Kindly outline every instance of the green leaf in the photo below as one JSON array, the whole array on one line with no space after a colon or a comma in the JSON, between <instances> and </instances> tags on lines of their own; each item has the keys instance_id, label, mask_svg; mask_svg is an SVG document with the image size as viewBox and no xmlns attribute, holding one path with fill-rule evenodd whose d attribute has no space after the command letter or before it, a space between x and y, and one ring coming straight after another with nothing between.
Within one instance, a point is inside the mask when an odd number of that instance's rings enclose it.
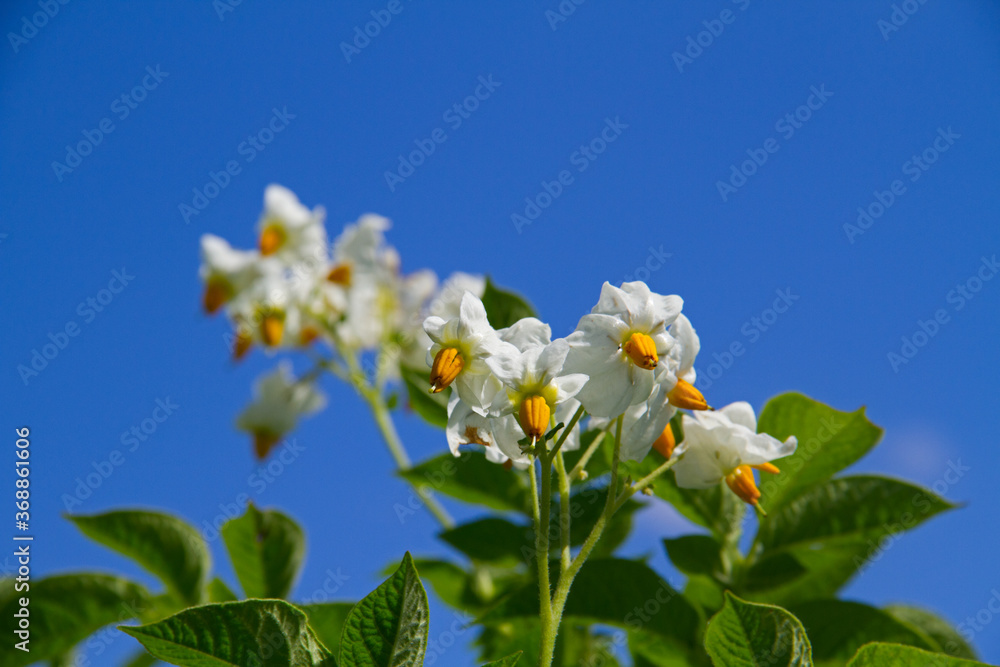
<instances>
[{"instance_id":1,"label":"green leaf","mask_svg":"<svg viewBox=\"0 0 1000 667\"><path fill-rule=\"evenodd\" d=\"M691 575L700 575L717 576L722 573L722 564L720 555L721 547L715 539L707 535L688 535L677 538L663 540L664 546L673 565L684 574Z\"/></svg>"},{"instance_id":2,"label":"green leaf","mask_svg":"<svg viewBox=\"0 0 1000 667\"><path fill-rule=\"evenodd\" d=\"M159 664L156 658L149 654L146 650L140 649L140 651L133 655L124 665L124 667L151 667L154 665Z\"/></svg>"},{"instance_id":3,"label":"green leaf","mask_svg":"<svg viewBox=\"0 0 1000 667\"><path fill-rule=\"evenodd\" d=\"M517 664L518 661L523 653L523 650L499 660L491 662L482 667L512 667Z\"/></svg>"},{"instance_id":4,"label":"green leaf","mask_svg":"<svg viewBox=\"0 0 1000 667\"><path fill-rule=\"evenodd\" d=\"M485 626L473 643L479 648L479 660L496 660L516 652L523 652L520 664L533 666L538 665L541 639L539 620L537 616L526 616L521 618L506 619L498 623L491 623Z\"/></svg>"},{"instance_id":5,"label":"green leaf","mask_svg":"<svg viewBox=\"0 0 1000 667\"><path fill-rule=\"evenodd\" d=\"M935 651L962 658L976 659L977 655L974 650L951 624L931 612L919 608L906 605L891 605L884 608L885 612L901 622L928 637L936 644Z\"/></svg>"},{"instance_id":6,"label":"green leaf","mask_svg":"<svg viewBox=\"0 0 1000 667\"><path fill-rule=\"evenodd\" d=\"M414 485L428 485L431 489L469 503L478 504L502 511L515 510L531 516L531 504L529 491L523 474L515 471L507 471L501 466L488 461L483 453L478 451L467 451L457 458L449 454L443 454L398 473Z\"/></svg>"},{"instance_id":7,"label":"green leaf","mask_svg":"<svg viewBox=\"0 0 1000 667\"><path fill-rule=\"evenodd\" d=\"M767 591L753 597L783 604L812 599L832 597L856 571L876 562L904 531L914 527L931 517L956 506L930 492L908 483L874 475L859 475L833 479L812 488L761 521L754 552L761 549L744 585L747 591ZM791 567L792 558L798 575L771 588L753 579L756 574L769 571L774 574Z\"/></svg>"},{"instance_id":8,"label":"green leaf","mask_svg":"<svg viewBox=\"0 0 1000 667\"><path fill-rule=\"evenodd\" d=\"M746 602L727 592L724 607L709 622L705 637L705 647L716 667L736 667L766 665L778 667L809 667L813 664L810 644L802 625L791 613L777 606Z\"/></svg>"},{"instance_id":9,"label":"green leaf","mask_svg":"<svg viewBox=\"0 0 1000 667\"><path fill-rule=\"evenodd\" d=\"M307 614L309 624L318 638L329 651L335 655L339 654L341 634L348 615L355 604L351 602L334 602L330 603L318 603L303 605L296 605Z\"/></svg>"},{"instance_id":10,"label":"green leaf","mask_svg":"<svg viewBox=\"0 0 1000 667\"><path fill-rule=\"evenodd\" d=\"M0 663L6 667L17 667L45 660L56 659L69 652L76 644L106 625L137 618L151 606L150 594L140 585L122 578L102 574L82 573L54 576L30 581L30 591L15 591L13 587L5 586L5 593L0 604L0 614L7 624L9 637L0 642ZM15 614L21 609L20 600L23 596L29 598L30 640L27 653L15 648L14 644L23 640L13 634Z\"/></svg>"},{"instance_id":11,"label":"green leaf","mask_svg":"<svg viewBox=\"0 0 1000 667\"><path fill-rule=\"evenodd\" d=\"M876 641L904 644L926 649L936 648L926 636L912 629L881 610L864 604L833 599L807 602L791 607L790 611L797 616L807 631L813 650L813 656L817 663L845 664L862 645Z\"/></svg>"},{"instance_id":12,"label":"green leaf","mask_svg":"<svg viewBox=\"0 0 1000 667\"><path fill-rule=\"evenodd\" d=\"M407 551L398 570L387 580L352 609L346 620L341 640L340 663L343 667L418 667L422 664L427 644L428 624L428 604L426 595L411 557Z\"/></svg>"},{"instance_id":13,"label":"green leaf","mask_svg":"<svg viewBox=\"0 0 1000 667\"><path fill-rule=\"evenodd\" d=\"M448 421L447 405L451 390L449 387L438 393L430 393L430 370L418 370L404 366L400 368L402 378L407 391L409 406L419 415L430 424L445 429Z\"/></svg>"},{"instance_id":14,"label":"green leaf","mask_svg":"<svg viewBox=\"0 0 1000 667\"><path fill-rule=\"evenodd\" d=\"M533 556L533 529L529 526L516 524L501 518L492 516L462 524L438 534L440 538L473 560L492 563L499 566L512 567L524 562L527 557Z\"/></svg>"},{"instance_id":15,"label":"green leaf","mask_svg":"<svg viewBox=\"0 0 1000 667\"><path fill-rule=\"evenodd\" d=\"M209 602L224 602L237 601L238 599L235 593L231 590L227 584L217 577L214 577L209 583L207 589Z\"/></svg>"},{"instance_id":16,"label":"green leaf","mask_svg":"<svg viewBox=\"0 0 1000 667\"><path fill-rule=\"evenodd\" d=\"M533 307L521 296L513 292L500 289L487 276L482 301L486 310L489 323L496 329L508 327L525 317L535 317L536 313Z\"/></svg>"},{"instance_id":17,"label":"green leaf","mask_svg":"<svg viewBox=\"0 0 1000 667\"><path fill-rule=\"evenodd\" d=\"M248 600L193 607L155 623L139 626L120 626L121 630L134 637L153 655L164 662L191 667L248 667L336 667L332 654L323 647L310 628L305 614L290 604L279 600Z\"/></svg>"},{"instance_id":18,"label":"green leaf","mask_svg":"<svg viewBox=\"0 0 1000 667\"><path fill-rule=\"evenodd\" d=\"M197 529L178 517L159 512L136 510L121 510L90 516L77 515L67 517L88 537L134 560L145 569L162 580L169 591L188 604L198 604L202 599L204 582L211 567L211 558L206 544Z\"/></svg>"},{"instance_id":19,"label":"green leaf","mask_svg":"<svg viewBox=\"0 0 1000 667\"><path fill-rule=\"evenodd\" d=\"M882 430L867 419L863 408L851 413L841 412L798 393L787 393L774 398L765 405L758 421L758 432L767 433L780 440L795 435L798 441L796 453L777 462L782 474L765 477L760 486L762 497L761 502L770 514L808 489L827 480L836 473L846 468L864 456L881 438Z\"/></svg>"},{"instance_id":20,"label":"green leaf","mask_svg":"<svg viewBox=\"0 0 1000 667\"><path fill-rule=\"evenodd\" d=\"M251 503L243 516L226 522L220 530L246 598L268 598L283 599L287 597L297 578L305 555L305 538L302 530L296 522L286 515L276 510L259 510Z\"/></svg>"},{"instance_id":21,"label":"green leaf","mask_svg":"<svg viewBox=\"0 0 1000 667\"><path fill-rule=\"evenodd\" d=\"M422 579L430 584L436 595L446 604L456 609L472 609L482 605L483 601L475 599L470 586L471 573L454 563L448 561L429 559L414 559L414 565L420 573ZM393 572L400 564L396 564L391 569L389 573Z\"/></svg>"},{"instance_id":22,"label":"green leaf","mask_svg":"<svg viewBox=\"0 0 1000 667\"><path fill-rule=\"evenodd\" d=\"M881 643L872 643L862 647L848 664L848 667L911 667L915 666L926 667L987 667L982 663L970 660L936 654L912 647Z\"/></svg>"},{"instance_id":23,"label":"green leaf","mask_svg":"<svg viewBox=\"0 0 1000 667\"><path fill-rule=\"evenodd\" d=\"M702 622L701 616L693 605L643 562L613 558L589 559L579 571L566 602L564 617L572 617L630 629L639 627L685 646L696 645L698 630ZM483 622L491 624L515 617L537 617L539 608L537 583L530 583L514 593L484 617ZM558 574L558 563L553 563L554 576Z\"/></svg>"}]
</instances>

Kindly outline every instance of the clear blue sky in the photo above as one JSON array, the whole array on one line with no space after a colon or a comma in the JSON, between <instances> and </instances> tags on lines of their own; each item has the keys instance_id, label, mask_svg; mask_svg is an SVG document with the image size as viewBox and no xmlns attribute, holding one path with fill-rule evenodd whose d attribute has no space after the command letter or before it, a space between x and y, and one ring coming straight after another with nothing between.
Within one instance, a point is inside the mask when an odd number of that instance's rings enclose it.
<instances>
[{"instance_id":1,"label":"clear blue sky","mask_svg":"<svg viewBox=\"0 0 1000 667\"><path fill-rule=\"evenodd\" d=\"M863 405L887 434L882 445L856 468L946 485L945 496L969 504L908 534L846 592L871 603L921 602L957 623L980 612L999 588L996 477L1000 464L996 427L1000 279L976 283L982 262L1000 254L997 128L1000 12L991 2L929 0L892 25L893 2L783 3L585 3L552 27L558 3L409 3L348 60L341 46L388 3L243 3L224 13L207 0L195 3L68 3L34 33L22 20L41 10L35 2L8 2L0 14L2 32L29 35L0 45L0 269L5 317L0 382L8 454L15 424L33 429L37 572L89 567L139 572L84 540L61 516L63 496L121 445L120 434L153 415L158 398L179 406L81 505L83 513L134 505L168 508L200 524L243 493L292 513L309 529L309 560L296 594L308 597L336 569L350 577L337 596L360 597L378 582L377 569L408 550L444 554L428 515L399 524L391 507L409 493L390 473L391 461L349 389L329 383L330 408L295 433L305 451L262 493L247 482L253 470L248 443L231 425L256 376L276 362L259 354L236 368L228 362L224 323L199 314L198 238L208 231L250 247L264 187L274 181L290 187L309 205L323 204L332 228L370 211L389 216L405 268L482 272L527 293L561 336L595 303L602 281L647 276L653 290L680 294L702 340L701 373L736 341L746 350L705 389L714 405L746 398L759 409L774 394L796 389L845 410ZM664 508L645 512L628 553L656 553L655 566L670 573L658 541L687 529ZM27 387L16 369L72 321L80 331ZM573 181L520 233L511 219L565 170ZM400 427L416 459L444 451L443 436L409 417ZM179 209L232 160L240 170L189 222ZM401 183L384 175L439 128L445 140ZM941 309L947 321L902 365L887 358ZM986 660L1000 661L999 619L975 635ZM104 136L80 162L66 152L97 129ZM260 150L243 143L273 122L282 130ZM778 290L791 291L791 308L773 320L768 313ZM466 119L448 112L478 89L481 99ZM603 134L611 140L592 159L577 151ZM469 665L464 650L454 649L437 664ZM451 623L449 612L437 605L431 634ZM880 216L853 231L861 206ZM225 577L233 579L218 541L212 547ZM117 655L135 643L120 635L109 649ZM730 172L755 156L744 182Z\"/></svg>"}]
</instances>

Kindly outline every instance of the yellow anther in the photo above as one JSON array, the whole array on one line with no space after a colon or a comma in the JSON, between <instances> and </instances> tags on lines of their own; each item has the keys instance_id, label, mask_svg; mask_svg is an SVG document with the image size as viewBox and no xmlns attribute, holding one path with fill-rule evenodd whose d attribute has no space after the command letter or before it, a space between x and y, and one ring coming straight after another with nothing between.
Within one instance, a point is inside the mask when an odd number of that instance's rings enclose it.
<instances>
[{"instance_id":1,"label":"yellow anther","mask_svg":"<svg viewBox=\"0 0 1000 667\"><path fill-rule=\"evenodd\" d=\"M676 441L670 424L668 424L658 438L653 442L653 448L665 458L670 459L676 446Z\"/></svg>"},{"instance_id":2,"label":"yellow anther","mask_svg":"<svg viewBox=\"0 0 1000 667\"><path fill-rule=\"evenodd\" d=\"M281 435L275 435L269 432L264 431L262 432L257 432L253 434L255 455L258 460L263 460L271 450L281 439Z\"/></svg>"},{"instance_id":3,"label":"yellow anther","mask_svg":"<svg viewBox=\"0 0 1000 667\"><path fill-rule=\"evenodd\" d=\"M464 368L465 361L457 348L451 347L445 347L438 352L434 359L431 371L430 380L432 393L438 393L451 384L458 376Z\"/></svg>"},{"instance_id":4,"label":"yellow anther","mask_svg":"<svg viewBox=\"0 0 1000 667\"><path fill-rule=\"evenodd\" d=\"M260 235L259 244L259 248L262 255L268 256L278 251L285 242L287 237L284 227L278 224L270 224L264 228Z\"/></svg>"},{"instance_id":5,"label":"yellow anther","mask_svg":"<svg viewBox=\"0 0 1000 667\"><path fill-rule=\"evenodd\" d=\"M261 335L264 343L271 347L279 345L282 340L284 332L284 318L279 314L269 314L264 316L261 327Z\"/></svg>"},{"instance_id":6,"label":"yellow anther","mask_svg":"<svg viewBox=\"0 0 1000 667\"><path fill-rule=\"evenodd\" d=\"M344 263L346 264L339 264L330 269L327 275L327 280L332 283L338 284L346 287L350 286L352 279L352 265Z\"/></svg>"},{"instance_id":7,"label":"yellow anther","mask_svg":"<svg viewBox=\"0 0 1000 667\"><path fill-rule=\"evenodd\" d=\"M724 478L729 487L739 498L745 502L756 506L761 495L757 487L755 482L752 468L748 465L741 465Z\"/></svg>"},{"instance_id":8,"label":"yellow anther","mask_svg":"<svg viewBox=\"0 0 1000 667\"><path fill-rule=\"evenodd\" d=\"M245 356L252 346L253 342L252 337L241 328L237 333L234 343L233 352L233 356L234 360L240 360Z\"/></svg>"},{"instance_id":9,"label":"yellow anther","mask_svg":"<svg viewBox=\"0 0 1000 667\"><path fill-rule=\"evenodd\" d=\"M668 399L671 404L681 409L700 410L711 410L701 392L688 382L682 379L678 379L676 386L668 393Z\"/></svg>"},{"instance_id":10,"label":"yellow anther","mask_svg":"<svg viewBox=\"0 0 1000 667\"><path fill-rule=\"evenodd\" d=\"M230 299L232 290L225 280L217 278L211 278L206 285L205 291L203 297L203 306L206 313L213 314L216 312Z\"/></svg>"},{"instance_id":11,"label":"yellow anther","mask_svg":"<svg viewBox=\"0 0 1000 667\"><path fill-rule=\"evenodd\" d=\"M519 412L519 422L524 432L529 438L538 439L543 436L548 426L551 415L551 411L544 397L537 395L526 398L522 401Z\"/></svg>"},{"instance_id":12,"label":"yellow anther","mask_svg":"<svg viewBox=\"0 0 1000 667\"><path fill-rule=\"evenodd\" d=\"M773 474L777 474L781 472L776 466L769 462L765 462L767 463L753 465L750 467Z\"/></svg>"},{"instance_id":13,"label":"yellow anther","mask_svg":"<svg viewBox=\"0 0 1000 667\"><path fill-rule=\"evenodd\" d=\"M622 349L626 354L635 364L641 368L649 370L655 369L658 363L658 357L655 344L651 337L646 334L640 333L632 333L626 342L623 344Z\"/></svg>"},{"instance_id":14,"label":"yellow anther","mask_svg":"<svg viewBox=\"0 0 1000 667\"><path fill-rule=\"evenodd\" d=\"M308 346L319 337L320 333L316 327L312 326L304 326L300 333L300 343L304 346Z\"/></svg>"}]
</instances>

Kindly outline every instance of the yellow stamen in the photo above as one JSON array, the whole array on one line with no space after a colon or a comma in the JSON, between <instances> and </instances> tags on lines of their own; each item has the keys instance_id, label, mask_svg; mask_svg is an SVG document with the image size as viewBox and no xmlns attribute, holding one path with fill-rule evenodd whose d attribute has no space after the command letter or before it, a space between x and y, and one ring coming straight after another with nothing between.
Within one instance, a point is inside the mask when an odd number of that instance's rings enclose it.
<instances>
[{"instance_id":1,"label":"yellow stamen","mask_svg":"<svg viewBox=\"0 0 1000 667\"><path fill-rule=\"evenodd\" d=\"M681 409L700 410L711 410L701 392L688 382L682 379L678 379L676 386L668 394L669 403Z\"/></svg>"},{"instance_id":2,"label":"yellow stamen","mask_svg":"<svg viewBox=\"0 0 1000 667\"><path fill-rule=\"evenodd\" d=\"M255 455L258 460L263 460L273 448L280 440L282 436L272 434L265 431L263 432L257 432L253 434Z\"/></svg>"},{"instance_id":3,"label":"yellow stamen","mask_svg":"<svg viewBox=\"0 0 1000 667\"><path fill-rule=\"evenodd\" d=\"M457 348L451 347L445 347L438 352L434 359L430 376L431 392L438 393L451 384L463 370L465 362Z\"/></svg>"},{"instance_id":4,"label":"yellow stamen","mask_svg":"<svg viewBox=\"0 0 1000 667\"><path fill-rule=\"evenodd\" d=\"M263 229L259 241L259 248L262 255L268 256L278 251L285 242L287 237L283 226L276 224L270 224Z\"/></svg>"},{"instance_id":5,"label":"yellow stamen","mask_svg":"<svg viewBox=\"0 0 1000 667\"><path fill-rule=\"evenodd\" d=\"M671 426L668 424L658 438L653 442L653 448L665 458L670 459L676 445L676 441Z\"/></svg>"},{"instance_id":6,"label":"yellow stamen","mask_svg":"<svg viewBox=\"0 0 1000 667\"><path fill-rule=\"evenodd\" d=\"M327 275L327 281L338 284L346 287L350 286L352 278L352 266L349 264L340 264L331 268Z\"/></svg>"},{"instance_id":7,"label":"yellow stamen","mask_svg":"<svg viewBox=\"0 0 1000 667\"><path fill-rule=\"evenodd\" d=\"M658 357L654 342L651 337L643 333L632 333L628 340L623 344L622 349L635 364L641 368L649 370L656 369L658 362Z\"/></svg>"},{"instance_id":8,"label":"yellow stamen","mask_svg":"<svg viewBox=\"0 0 1000 667\"><path fill-rule=\"evenodd\" d=\"M519 412L519 422L525 434L530 438L537 439L543 436L548 426L551 415L551 410L543 396L535 395L527 398L522 401Z\"/></svg>"},{"instance_id":9,"label":"yellow stamen","mask_svg":"<svg viewBox=\"0 0 1000 667\"><path fill-rule=\"evenodd\" d=\"M302 346L307 346L317 339L320 334L319 330L315 327L311 326L305 326L300 333L300 342Z\"/></svg>"},{"instance_id":10,"label":"yellow stamen","mask_svg":"<svg viewBox=\"0 0 1000 667\"><path fill-rule=\"evenodd\" d=\"M241 329L237 333L236 338L234 342L233 355L234 360L240 360L245 356L252 346L253 340L251 336Z\"/></svg>"},{"instance_id":11,"label":"yellow stamen","mask_svg":"<svg viewBox=\"0 0 1000 667\"><path fill-rule=\"evenodd\" d=\"M203 305L205 312L212 314L216 313L230 298L232 291L225 280L213 278L209 280L206 286L203 298Z\"/></svg>"},{"instance_id":12,"label":"yellow stamen","mask_svg":"<svg viewBox=\"0 0 1000 667\"><path fill-rule=\"evenodd\" d=\"M272 347L280 344L282 340L284 331L284 318L278 314L268 314L262 319L261 335L265 344Z\"/></svg>"},{"instance_id":13,"label":"yellow stamen","mask_svg":"<svg viewBox=\"0 0 1000 667\"><path fill-rule=\"evenodd\" d=\"M750 466L753 468L773 474L777 474L781 472L776 466L769 462L764 463Z\"/></svg>"},{"instance_id":14,"label":"yellow stamen","mask_svg":"<svg viewBox=\"0 0 1000 667\"><path fill-rule=\"evenodd\" d=\"M745 502L756 506L761 495L755 483L752 467L744 464L739 466L731 473L725 477L726 483L729 487L739 498Z\"/></svg>"}]
</instances>

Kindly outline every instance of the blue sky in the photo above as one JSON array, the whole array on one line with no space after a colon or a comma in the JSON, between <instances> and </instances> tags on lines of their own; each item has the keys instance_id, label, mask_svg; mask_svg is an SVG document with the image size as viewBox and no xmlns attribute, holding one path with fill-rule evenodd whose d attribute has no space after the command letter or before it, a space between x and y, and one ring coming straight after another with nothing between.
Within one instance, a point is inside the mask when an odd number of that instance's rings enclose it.
<instances>
[{"instance_id":1,"label":"blue sky","mask_svg":"<svg viewBox=\"0 0 1000 667\"><path fill-rule=\"evenodd\" d=\"M5 2L0 67L0 267L5 326L0 381L6 428L26 424L33 430L37 572L89 567L139 572L86 541L61 517L63 496L121 446L120 435L154 415L158 401L177 405L76 510L90 513L124 505L168 508L199 524L244 493L292 513L309 529L310 554L297 594L305 598L337 570L348 577L337 596L360 597L378 583L377 567L404 552L442 553L429 515L400 524L391 508L408 494L349 389L330 383L330 408L294 434L303 451L260 491L246 441L231 425L256 376L276 362L260 354L238 367L228 362L224 323L199 314L198 236L209 231L250 247L265 185L282 182L310 205L324 204L332 230L370 210L390 217L405 269L482 272L529 295L559 336L596 302L601 282L644 277L656 291L680 294L703 342L698 368L706 379L716 353L721 359L706 393L715 405L745 398L759 409L774 394L795 389L845 410L864 405L887 437L857 468L913 479L969 506L932 521L899 541L846 593L870 603L920 602L958 623L981 614L998 588L995 471L1000 463L995 426L999 281L986 280L1000 247L997 131L1000 9L987 2L852 2L779 5L752 0L699 3L583 3L563 17L556 3L424 3L401 0L387 25L353 50L341 47L392 3L250 3L226 5L198 3L67 3L34 31L23 23L42 9L34 2ZM656 553L656 566L669 573L658 540L688 530L670 510L645 511L628 553ZM415 459L441 452L444 438L411 417L399 425ZM24 381L17 369L69 324L79 329L40 373ZM1000 662L1000 633L987 622L973 638L986 660ZM435 149L411 173L398 160L431 140ZM99 664L134 644L118 635L100 658L96 644L86 654ZM194 201L214 173L225 185L207 202ZM450 624L450 612L436 605L431 635ZM437 664L468 665L469 656L456 647ZM224 576L232 577L218 542L212 546ZM745 351L723 368L734 342ZM767 311L784 295L782 315ZM182 208L208 203L194 216Z\"/></svg>"}]
</instances>

